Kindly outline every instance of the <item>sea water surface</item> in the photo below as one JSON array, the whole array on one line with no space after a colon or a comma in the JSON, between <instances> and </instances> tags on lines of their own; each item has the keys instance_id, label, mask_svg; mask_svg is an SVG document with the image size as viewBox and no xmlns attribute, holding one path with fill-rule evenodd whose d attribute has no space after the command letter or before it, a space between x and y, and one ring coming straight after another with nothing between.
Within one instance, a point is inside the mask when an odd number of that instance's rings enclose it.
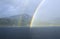
<instances>
[{"instance_id":1,"label":"sea water surface","mask_svg":"<svg viewBox=\"0 0 60 39\"><path fill-rule=\"evenodd\" d=\"M27 27L0 27L0 39L60 39L60 27L31 27L33 28Z\"/></svg>"}]
</instances>

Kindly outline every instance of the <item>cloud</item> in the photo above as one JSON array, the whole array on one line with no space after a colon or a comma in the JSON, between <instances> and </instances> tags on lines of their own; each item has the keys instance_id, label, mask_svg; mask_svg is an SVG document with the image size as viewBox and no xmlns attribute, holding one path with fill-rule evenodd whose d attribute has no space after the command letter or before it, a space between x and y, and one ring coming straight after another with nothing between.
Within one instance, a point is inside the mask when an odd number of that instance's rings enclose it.
<instances>
[{"instance_id":1,"label":"cloud","mask_svg":"<svg viewBox=\"0 0 60 39\"><path fill-rule=\"evenodd\" d=\"M36 1L38 0L0 0L0 18L5 17L16 15L23 14L21 13L26 13L32 15L36 7L40 1L41 0Z\"/></svg>"}]
</instances>

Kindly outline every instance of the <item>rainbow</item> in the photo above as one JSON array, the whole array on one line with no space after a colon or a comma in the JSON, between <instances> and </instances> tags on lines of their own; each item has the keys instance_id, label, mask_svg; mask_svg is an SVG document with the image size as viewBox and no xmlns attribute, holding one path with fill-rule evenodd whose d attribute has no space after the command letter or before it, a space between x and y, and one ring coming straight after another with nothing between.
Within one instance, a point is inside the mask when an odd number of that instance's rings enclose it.
<instances>
[{"instance_id":1,"label":"rainbow","mask_svg":"<svg viewBox=\"0 0 60 39\"><path fill-rule=\"evenodd\" d=\"M42 0L42 2L40 2L35 11L31 21L30 26L31 28L33 26L33 22L36 15L41 6L44 4L45 0Z\"/></svg>"}]
</instances>

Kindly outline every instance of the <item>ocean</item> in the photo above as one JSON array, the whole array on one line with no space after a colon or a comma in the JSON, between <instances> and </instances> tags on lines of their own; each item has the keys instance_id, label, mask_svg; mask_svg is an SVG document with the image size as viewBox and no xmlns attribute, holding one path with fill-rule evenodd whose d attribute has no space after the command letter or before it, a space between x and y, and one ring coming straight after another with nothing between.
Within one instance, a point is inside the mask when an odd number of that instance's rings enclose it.
<instances>
[{"instance_id":1,"label":"ocean","mask_svg":"<svg viewBox=\"0 0 60 39\"><path fill-rule=\"evenodd\" d=\"M32 27L34 28L26 27L0 27L0 39L60 39L60 27Z\"/></svg>"}]
</instances>

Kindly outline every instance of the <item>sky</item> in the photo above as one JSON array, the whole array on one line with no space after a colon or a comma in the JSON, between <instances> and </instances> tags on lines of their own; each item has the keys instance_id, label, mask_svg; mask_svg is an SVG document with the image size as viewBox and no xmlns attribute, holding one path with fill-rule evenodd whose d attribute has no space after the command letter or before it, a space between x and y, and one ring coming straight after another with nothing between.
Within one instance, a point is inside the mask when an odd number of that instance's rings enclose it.
<instances>
[{"instance_id":1,"label":"sky","mask_svg":"<svg viewBox=\"0 0 60 39\"><path fill-rule=\"evenodd\" d=\"M34 13L34 11L37 6L41 1L41 0L36 1L38 0L0 0L0 18L13 16L25 13L31 15L35 14Z\"/></svg>"},{"instance_id":2,"label":"sky","mask_svg":"<svg viewBox=\"0 0 60 39\"><path fill-rule=\"evenodd\" d=\"M55 23L57 21L58 21L60 22L60 0L45 0L45 2L41 5L36 14L33 21L32 25L38 25L36 24L42 22L46 22ZM55 21L53 20L57 20Z\"/></svg>"},{"instance_id":3,"label":"sky","mask_svg":"<svg viewBox=\"0 0 60 39\"><path fill-rule=\"evenodd\" d=\"M43 0L0 0L0 18L13 16L21 14L25 14L25 13L29 15L32 15L33 17L33 13L34 14L37 7ZM45 0L45 2L41 5L34 18L33 23L35 26L35 23L44 22L55 22L50 20L55 20L55 19L60 21L59 18L60 20L60 0Z\"/></svg>"},{"instance_id":4,"label":"sky","mask_svg":"<svg viewBox=\"0 0 60 39\"><path fill-rule=\"evenodd\" d=\"M46 21L56 18L60 18L60 0L45 0L45 2L44 3L38 11L35 17L36 20L37 18L42 21L46 20Z\"/></svg>"}]
</instances>

